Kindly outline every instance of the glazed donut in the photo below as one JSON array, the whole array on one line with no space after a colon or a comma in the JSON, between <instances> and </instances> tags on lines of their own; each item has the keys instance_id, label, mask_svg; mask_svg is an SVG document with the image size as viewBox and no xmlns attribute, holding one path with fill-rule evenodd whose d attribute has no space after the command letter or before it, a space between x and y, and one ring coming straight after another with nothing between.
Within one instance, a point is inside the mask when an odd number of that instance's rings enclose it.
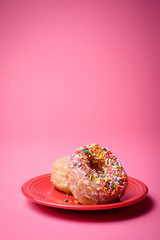
<instances>
[{"instance_id":1,"label":"glazed donut","mask_svg":"<svg viewBox=\"0 0 160 240\"><path fill-rule=\"evenodd\" d=\"M111 203L118 201L125 192L127 187L128 181L127 175L124 170L119 161L113 154L109 149L105 148L93 143L94 144L89 144L83 147L78 148L71 156L69 160L68 171L68 178L69 188L74 197L82 204L91 205Z\"/></svg>"},{"instance_id":2,"label":"glazed donut","mask_svg":"<svg viewBox=\"0 0 160 240\"><path fill-rule=\"evenodd\" d=\"M65 157L60 159L59 159L54 162L51 175L51 181L55 188L56 188L61 191L66 193L70 193L69 187L68 185L67 170L69 159L69 157Z\"/></svg>"}]
</instances>

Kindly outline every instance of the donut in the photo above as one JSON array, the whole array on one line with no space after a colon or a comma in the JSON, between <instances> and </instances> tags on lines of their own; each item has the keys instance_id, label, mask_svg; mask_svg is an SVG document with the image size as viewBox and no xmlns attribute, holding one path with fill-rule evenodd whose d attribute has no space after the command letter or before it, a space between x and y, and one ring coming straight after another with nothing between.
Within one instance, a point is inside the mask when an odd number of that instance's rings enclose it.
<instances>
[{"instance_id":1,"label":"donut","mask_svg":"<svg viewBox=\"0 0 160 240\"><path fill-rule=\"evenodd\" d=\"M95 205L100 204L113 203L119 201L120 197L124 194L127 188L128 183L128 179L127 175L124 170L117 157L108 149L98 145L94 143L93 144L89 144L79 148L72 154L69 160L68 171L68 182L69 188L74 197L81 203L87 205Z\"/></svg>"},{"instance_id":2,"label":"donut","mask_svg":"<svg viewBox=\"0 0 160 240\"><path fill-rule=\"evenodd\" d=\"M60 159L59 159L54 162L53 165L51 176L51 181L55 188L56 188L61 191L69 194L70 192L68 184L67 171L69 159L69 157L65 157Z\"/></svg>"}]
</instances>

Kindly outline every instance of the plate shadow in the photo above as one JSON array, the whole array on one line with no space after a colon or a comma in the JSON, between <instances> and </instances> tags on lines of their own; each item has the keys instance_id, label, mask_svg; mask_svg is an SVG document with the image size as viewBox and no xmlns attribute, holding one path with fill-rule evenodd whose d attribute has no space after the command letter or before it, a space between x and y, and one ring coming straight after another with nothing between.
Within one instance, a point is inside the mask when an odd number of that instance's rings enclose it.
<instances>
[{"instance_id":1,"label":"plate shadow","mask_svg":"<svg viewBox=\"0 0 160 240\"><path fill-rule=\"evenodd\" d=\"M139 202L135 204L121 208L104 210L88 211L79 211L62 209L54 208L38 204L29 200L27 200L27 204L29 208L37 214L44 215L45 215L50 218L58 218L65 219L70 221L87 222L113 222L118 221L129 220L133 218L139 217L143 215L147 214L154 209L155 205L155 203L153 199L149 196L146 197L146 198Z\"/></svg>"}]
</instances>

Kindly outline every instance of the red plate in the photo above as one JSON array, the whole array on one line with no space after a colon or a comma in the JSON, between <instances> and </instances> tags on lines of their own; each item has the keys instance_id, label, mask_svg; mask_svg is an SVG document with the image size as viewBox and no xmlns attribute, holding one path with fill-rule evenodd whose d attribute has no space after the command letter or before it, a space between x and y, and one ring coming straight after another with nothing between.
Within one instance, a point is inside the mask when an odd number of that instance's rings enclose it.
<instances>
[{"instance_id":1,"label":"red plate","mask_svg":"<svg viewBox=\"0 0 160 240\"><path fill-rule=\"evenodd\" d=\"M56 189L55 189L50 180L51 178L51 174L46 174L44 175L38 176L29 180L23 184L22 189L23 194L28 198L33 201L40 204L52 207L75 210L100 210L107 209L118 208L126 206L131 205L140 201L146 197L148 192L148 189L146 185L142 182L134 178L130 177L128 177L128 187L125 193L122 197L119 202L115 203L99 205L83 205L79 203L78 204L74 203L75 198L71 195L67 196L66 194L61 192ZM64 202L65 199L68 199L68 201Z\"/></svg>"}]
</instances>

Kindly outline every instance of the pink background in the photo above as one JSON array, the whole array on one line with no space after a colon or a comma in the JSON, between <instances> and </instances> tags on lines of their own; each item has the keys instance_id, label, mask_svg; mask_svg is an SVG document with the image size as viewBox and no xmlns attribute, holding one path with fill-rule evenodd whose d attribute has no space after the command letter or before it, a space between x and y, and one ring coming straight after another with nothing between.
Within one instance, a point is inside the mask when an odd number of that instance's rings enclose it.
<instances>
[{"instance_id":1,"label":"pink background","mask_svg":"<svg viewBox=\"0 0 160 240\"><path fill-rule=\"evenodd\" d=\"M160 164L159 139L160 133L159 122L160 118L159 105L160 69L159 65L160 57L159 39L160 21L159 15L160 9L160 1L154 1L56 1L20 1L0 1L0 126L0 146L1 188L0 209L1 213L0 236L1 240L20 239L78 239L120 239L158 239L160 219L160 209L159 172ZM50 172L54 161L58 158L71 154L77 147L93 142L109 147L119 158L129 176L134 177L144 182L149 187L149 196L140 203L126 208L104 211L87 213L61 210L49 208L35 204L25 198L20 191L23 183L32 177Z\"/></svg>"}]
</instances>

